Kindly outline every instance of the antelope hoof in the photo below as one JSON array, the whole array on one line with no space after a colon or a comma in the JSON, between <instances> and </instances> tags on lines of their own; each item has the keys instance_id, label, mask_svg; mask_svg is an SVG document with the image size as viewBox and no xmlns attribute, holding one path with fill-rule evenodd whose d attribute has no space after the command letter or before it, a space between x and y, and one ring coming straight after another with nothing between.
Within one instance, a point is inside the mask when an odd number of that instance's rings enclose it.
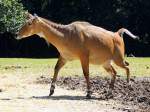
<instances>
[{"instance_id":1,"label":"antelope hoof","mask_svg":"<svg viewBox=\"0 0 150 112\"><path fill-rule=\"evenodd\" d=\"M49 96L52 96L54 93L55 86L52 85L50 89L50 93Z\"/></svg>"},{"instance_id":2,"label":"antelope hoof","mask_svg":"<svg viewBox=\"0 0 150 112\"><path fill-rule=\"evenodd\" d=\"M87 94L86 97L86 99L91 99L91 95L89 94Z\"/></svg>"},{"instance_id":3,"label":"antelope hoof","mask_svg":"<svg viewBox=\"0 0 150 112\"><path fill-rule=\"evenodd\" d=\"M113 96L112 89L108 89L107 93L106 94L106 98L109 99L113 98Z\"/></svg>"},{"instance_id":4,"label":"antelope hoof","mask_svg":"<svg viewBox=\"0 0 150 112\"><path fill-rule=\"evenodd\" d=\"M54 93L54 89L52 90L50 90L50 92L49 96L52 96Z\"/></svg>"},{"instance_id":5,"label":"antelope hoof","mask_svg":"<svg viewBox=\"0 0 150 112\"><path fill-rule=\"evenodd\" d=\"M92 92L90 91L88 91L86 97L86 99L91 99L91 96Z\"/></svg>"}]
</instances>

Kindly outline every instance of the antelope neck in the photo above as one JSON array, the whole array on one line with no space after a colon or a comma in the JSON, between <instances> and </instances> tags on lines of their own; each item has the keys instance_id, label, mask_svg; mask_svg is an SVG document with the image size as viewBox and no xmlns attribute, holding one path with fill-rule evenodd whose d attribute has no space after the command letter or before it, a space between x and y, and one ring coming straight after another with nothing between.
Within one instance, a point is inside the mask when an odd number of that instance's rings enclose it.
<instances>
[{"instance_id":1,"label":"antelope neck","mask_svg":"<svg viewBox=\"0 0 150 112\"><path fill-rule=\"evenodd\" d=\"M43 21L41 21L40 24L41 29L40 30L42 31L37 34L40 36L41 36L47 41L52 44L57 48L61 46L65 41L65 36L64 35L63 28L58 27L53 25L48 24Z\"/></svg>"}]
</instances>

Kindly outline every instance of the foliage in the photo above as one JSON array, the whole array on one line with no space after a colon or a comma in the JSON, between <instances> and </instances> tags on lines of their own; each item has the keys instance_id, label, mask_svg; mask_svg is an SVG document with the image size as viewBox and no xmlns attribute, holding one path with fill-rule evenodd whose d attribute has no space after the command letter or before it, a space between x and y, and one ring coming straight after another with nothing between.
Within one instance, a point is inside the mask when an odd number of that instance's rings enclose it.
<instances>
[{"instance_id":1,"label":"foliage","mask_svg":"<svg viewBox=\"0 0 150 112\"><path fill-rule=\"evenodd\" d=\"M20 0L0 0L0 32L8 32L15 33L22 24L24 23L25 19L25 11L22 4L18 1Z\"/></svg>"},{"instance_id":2,"label":"foliage","mask_svg":"<svg viewBox=\"0 0 150 112\"><path fill-rule=\"evenodd\" d=\"M47 47L44 40L38 38L34 34L33 38L24 39L19 41L15 40L11 34L7 32L16 32L19 27L23 24L24 20L24 8L33 14L35 13L42 17L46 18L55 22L63 24L68 24L74 21L87 21L93 24L107 29L108 30L117 31L119 28L124 27L130 30L131 32L140 37L141 41L135 41L130 38L124 38L125 46L127 55L133 54L135 56L150 56L150 52L148 51L150 48L150 30L149 32L150 26L150 0L0 0L0 32L6 32L6 33L2 34L0 33L0 52L0 57L32 57L36 58L43 57L47 58L48 57L55 57L59 55L55 48L51 46ZM123 35L125 37L128 35Z\"/></svg>"},{"instance_id":3,"label":"foliage","mask_svg":"<svg viewBox=\"0 0 150 112\"><path fill-rule=\"evenodd\" d=\"M149 23L150 17L150 1L148 0L21 0L24 5L30 12L39 14L39 15L55 21L67 24L73 21L80 20L88 21L95 25L97 25L105 28L109 30L117 31L119 28L124 27L128 28L129 30L138 35L144 40L150 43L150 38L148 38L150 35L149 28L150 30L150 21Z\"/></svg>"}]
</instances>

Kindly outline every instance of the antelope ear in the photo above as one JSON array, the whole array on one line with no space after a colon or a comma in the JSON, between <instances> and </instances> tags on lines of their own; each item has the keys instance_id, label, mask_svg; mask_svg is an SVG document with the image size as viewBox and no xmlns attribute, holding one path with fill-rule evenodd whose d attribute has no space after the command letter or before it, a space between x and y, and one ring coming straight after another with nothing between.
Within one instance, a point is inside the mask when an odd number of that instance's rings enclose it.
<instances>
[{"instance_id":1,"label":"antelope ear","mask_svg":"<svg viewBox=\"0 0 150 112\"><path fill-rule=\"evenodd\" d=\"M35 17L33 15L28 12L24 13L26 14L27 19L33 19Z\"/></svg>"},{"instance_id":2,"label":"antelope ear","mask_svg":"<svg viewBox=\"0 0 150 112\"><path fill-rule=\"evenodd\" d=\"M35 12L34 14L34 17L37 18L38 18L38 16Z\"/></svg>"},{"instance_id":3,"label":"antelope ear","mask_svg":"<svg viewBox=\"0 0 150 112\"><path fill-rule=\"evenodd\" d=\"M41 21L41 20L36 13L35 15L34 13L34 19L39 20L37 21Z\"/></svg>"}]
</instances>

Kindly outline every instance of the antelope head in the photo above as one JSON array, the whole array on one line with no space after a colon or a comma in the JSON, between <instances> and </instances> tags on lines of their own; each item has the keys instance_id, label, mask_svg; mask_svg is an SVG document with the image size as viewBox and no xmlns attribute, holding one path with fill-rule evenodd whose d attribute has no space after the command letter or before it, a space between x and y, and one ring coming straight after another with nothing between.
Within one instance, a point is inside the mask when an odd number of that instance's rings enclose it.
<instances>
[{"instance_id":1,"label":"antelope head","mask_svg":"<svg viewBox=\"0 0 150 112\"><path fill-rule=\"evenodd\" d=\"M25 23L19 30L17 34L17 39L20 39L25 38L38 33L40 32L39 29L38 24L40 20L37 15L34 15L34 16L28 13L27 18L28 19Z\"/></svg>"}]
</instances>

